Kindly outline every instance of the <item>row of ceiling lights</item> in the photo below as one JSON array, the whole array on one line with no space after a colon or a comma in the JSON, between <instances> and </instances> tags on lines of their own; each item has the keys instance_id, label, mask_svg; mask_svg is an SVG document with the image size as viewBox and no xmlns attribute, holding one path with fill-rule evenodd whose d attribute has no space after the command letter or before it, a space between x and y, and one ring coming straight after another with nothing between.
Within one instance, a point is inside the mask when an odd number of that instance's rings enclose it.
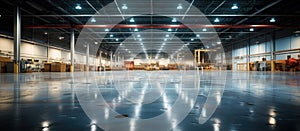
<instances>
[{"instance_id":1,"label":"row of ceiling lights","mask_svg":"<svg viewBox=\"0 0 300 131\"><path fill-rule=\"evenodd\" d=\"M232 9L234 10L239 9L238 5L235 3L234 3L231 8ZM127 4L123 4L121 8L121 9L125 10L129 9L128 8ZM79 5L81 4L76 4L75 9L80 10L83 8ZM182 10L183 8L182 4L178 4L177 8L178 10ZM214 21L216 23L220 22L220 19L219 18L215 18ZM269 21L273 23L274 22L276 22L275 18L271 18ZM128 21L132 23L135 22L134 18L132 18ZM95 20L97 19L93 18L92 17L91 22L95 23L97 21ZM174 18L173 17L172 22L177 22L177 20L178 19ZM249 31L254 31L254 28L250 28ZM203 28L202 31L207 31L207 29L205 28ZM136 28L133 30L136 32L139 30ZM170 29L169 27L168 31L172 31L171 27ZM109 31L109 29L105 29L105 31ZM119 41L118 37L117 39L116 37L116 41ZM140 37L139 41L143 40ZM166 37L164 40L165 41L167 41ZM194 41L193 37L191 40L192 41ZM110 37L113 37L113 35L110 35ZM170 35L166 35L167 38ZM199 37L199 35L196 36ZM140 36L139 34L138 36ZM95 43L96 45L96 42ZM163 48L163 45L162 46Z\"/></svg>"},{"instance_id":2,"label":"row of ceiling lights","mask_svg":"<svg viewBox=\"0 0 300 131\"><path fill-rule=\"evenodd\" d=\"M239 9L238 5L235 3L234 3L231 8L233 10ZM176 8L178 10L182 10L183 8L182 4L180 2ZM121 9L125 10L129 9L128 8L127 4L123 4L121 8ZM83 9L82 8L80 4L76 4L75 9L79 10Z\"/></svg>"},{"instance_id":3,"label":"row of ceiling lights","mask_svg":"<svg viewBox=\"0 0 300 131\"><path fill-rule=\"evenodd\" d=\"M238 5L235 3L234 3L231 8L233 10L239 9ZM121 8L121 9L126 10L128 9L127 4L123 4ZM75 9L80 10L83 8L79 5L81 4L76 4ZM182 4L178 4L177 9L179 10L183 9L183 8ZM275 19L274 17L270 19L269 22L273 23L277 21ZM215 18L214 21L215 23L219 23L220 21L220 19L219 18ZM96 21L95 17L94 19L93 17L91 20L92 23L95 23ZM174 18L173 17L172 22L176 23L174 22L177 22L177 20L178 19ZM135 22L135 21L132 17L130 20L131 23Z\"/></svg>"}]
</instances>

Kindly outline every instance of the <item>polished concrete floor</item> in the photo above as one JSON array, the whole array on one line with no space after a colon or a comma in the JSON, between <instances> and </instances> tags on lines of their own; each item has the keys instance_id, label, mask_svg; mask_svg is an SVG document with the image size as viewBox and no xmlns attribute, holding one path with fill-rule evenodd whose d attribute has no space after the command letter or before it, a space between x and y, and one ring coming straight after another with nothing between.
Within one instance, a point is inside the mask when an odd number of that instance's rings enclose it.
<instances>
[{"instance_id":1,"label":"polished concrete floor","mask_svg":"<svg viewBox=\"0 0 300 131\"><path fill-rule=\"evenodd\" d=\"M0 131L41 130L58 131L62 130L83 131L87 130L136 131L156 130L161 131L167 130L180 131L250 131L258 130L263 131L300 131L300 73L290 72L243 72L221 71L120 71L114 72L100 72L50 73L34 73L14 75L15 74L0 74Z\"/></svg>"}]
</instances>

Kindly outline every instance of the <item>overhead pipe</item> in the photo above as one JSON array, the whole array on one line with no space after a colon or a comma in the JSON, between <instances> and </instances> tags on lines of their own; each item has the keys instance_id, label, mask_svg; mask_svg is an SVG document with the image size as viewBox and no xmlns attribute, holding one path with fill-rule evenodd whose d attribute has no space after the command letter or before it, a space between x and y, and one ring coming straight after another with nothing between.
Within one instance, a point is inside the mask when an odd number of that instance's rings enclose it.
<instances>
[{"instance_id":1,"label":"overhead pipe","mask_svg":"<svg viewBox=\"0 0 300 131\"><path fill-rule=\"evenodd\" d=\"M226 2L226 0L225 0L217 6L214 10L209 13L210 14L214 13L214 12Z\"/></svg>"},{"instance_id":2,"label":"overhead pipe","mask_svg":"<svg viewBox=\"0 0 300 131\"><path fill-rule=\"evenodd\" d=\"M213 1L205 8L204 12L206 13L208 9L215 1Z\"/></svg>"},{"instance_id":3,"label":"overhead pipe","mask_svg":"<svg viewBox=\"0 0 300 131\"><path fill-rule=\"evenodd\" d=\"M84 1L98 14L100 14L100 11L99 13L97 9L95 9L95 7L87 0Z\"/></svg>"}]
</instances>

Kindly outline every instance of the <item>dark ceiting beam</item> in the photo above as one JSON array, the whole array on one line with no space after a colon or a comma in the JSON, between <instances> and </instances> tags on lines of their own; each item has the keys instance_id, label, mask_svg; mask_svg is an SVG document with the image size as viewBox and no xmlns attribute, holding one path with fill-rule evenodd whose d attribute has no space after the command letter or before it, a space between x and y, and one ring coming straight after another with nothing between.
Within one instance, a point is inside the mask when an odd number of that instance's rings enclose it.
<instances>
[{"instance_id":1,"label":"dark ceiting beam","mask_svg":"<svg viewBox=\"0 0 300 131\"><path fill-rule=\"evenodd\" d=\"M117 25L72 25L74 26L68 25L43 25L27 26L23 27L26 28L36 28L34 29L43 28L135 28L152 29L156 29L173 28L300 28L300 24L299 26L286 26L268 25L200 25L202 24L186 25L181 24L173 25L133 25L123 24L119 24Z\"/></svg>"}]
</instances>

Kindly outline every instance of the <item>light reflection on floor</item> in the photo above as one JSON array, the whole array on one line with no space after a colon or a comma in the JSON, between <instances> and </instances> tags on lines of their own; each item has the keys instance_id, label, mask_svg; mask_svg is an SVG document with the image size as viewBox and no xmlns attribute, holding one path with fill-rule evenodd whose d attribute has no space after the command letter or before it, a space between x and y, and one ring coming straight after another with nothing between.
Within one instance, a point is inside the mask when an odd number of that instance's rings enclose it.
<instances>
[{"instance_id":1,"label":"light reflection on floor","mask_svg":"<svg viewBox=\"0 0 300 131\"><path fill-rule=\"evenodd\" d=\"M232 131L260 130L264 131L269 130L286 130L295 131L300 130L300 81L299 83L300 73L280 72L240 72L222 71L227 73L225 90L221 102L213 116L203 125L198 124L198 117L205 114L201 113L203 104L209 92L209 86L213 83L203 82L200 85L203 90L199 91L196 103L191 111L184 120L177 127L172 130L177 131L190 131L194 130L213 131L225 130ZM88 118L81 107L76 96L74 85L78 84L89 85L93 84L94 81L82 82L82 78L88 73L75 73L76 78L72 81L70 73L41 73L21 74L17 76L13 74L0 74L0 130L96 130L100 130L93 121ZM176 89L177 82L173 80L173 85L166 85L165 88L168 94L162 96L151 104L143 105L136 105L129 102L124 105L117 105L123 98L118 96L111 84L110 79L104 76L108 76L109 72L90 72L90 74L97 76L99 88L103 89L102 96L107 100L111 107L121 114L128 114L129 117L135 117L139 119L144 119L159 115L167 111L178 96ZM133 88L142 89L149 90L147 84L139 83ZM132 76L132 83L137 83L144 80ZM209 74L220 73L220 71L204 71L204 76ZM168 71L168 75L178 75L180 71ZM92 94L93 97L98 98L99 94ZM119 72L111 72L117 76ZM183 95L181 99L185 99ZM133 70L132 74L136 73ZM110 116L103 116L108 118Z\"/></svg>"}]
</instances>

